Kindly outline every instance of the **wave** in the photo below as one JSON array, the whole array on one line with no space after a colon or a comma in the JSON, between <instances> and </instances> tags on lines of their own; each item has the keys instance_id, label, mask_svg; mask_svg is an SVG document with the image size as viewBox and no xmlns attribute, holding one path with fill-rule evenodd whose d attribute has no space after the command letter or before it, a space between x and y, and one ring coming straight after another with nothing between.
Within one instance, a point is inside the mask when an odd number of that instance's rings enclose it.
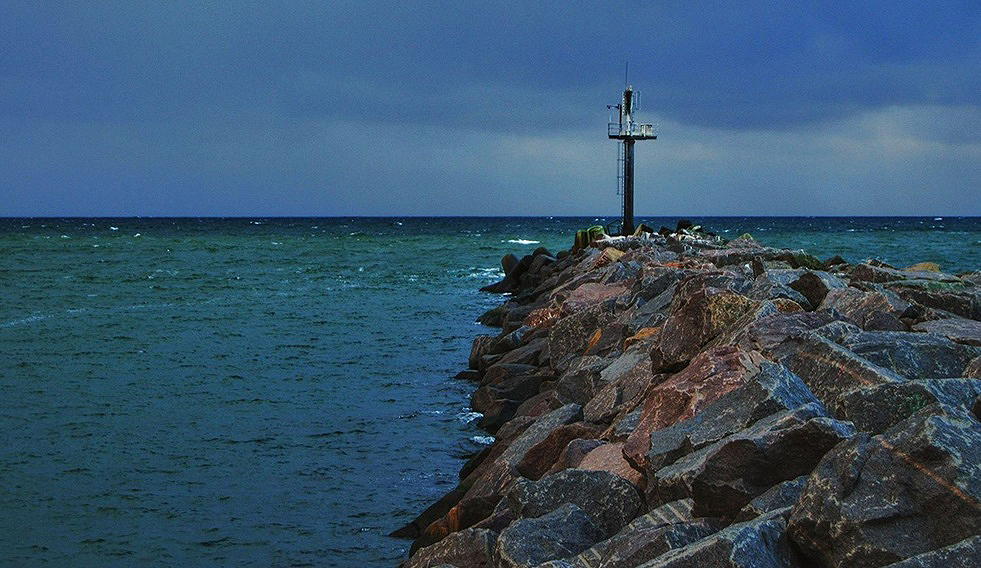
<instances>
[{"instance_id":1,"label":"wave","mask_svg":"<svg viewBox=\"0 0 981 568\"><path fill-rule=\"evenodd\" d=\"M540 241L535 240L515 239L511 239L506 241L506 242L510 243L527 245L534 244L540 244Z\"/></svg>"}]
</instances>

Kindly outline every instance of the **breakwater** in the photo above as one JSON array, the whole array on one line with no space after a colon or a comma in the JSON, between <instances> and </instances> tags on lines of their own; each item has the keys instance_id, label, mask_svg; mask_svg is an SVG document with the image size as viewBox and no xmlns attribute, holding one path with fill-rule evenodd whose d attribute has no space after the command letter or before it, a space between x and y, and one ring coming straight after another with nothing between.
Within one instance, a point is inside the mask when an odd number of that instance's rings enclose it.
<instances>
[{"instance_id":1,"label":"breakwater","mask_svg":"<svg viewBox=\"0 0 981 568\"><path fill-rule=\"evenodd\" d=\"M557 256L542 248L523 258L505 257L505 280L489 289L511 294L507 302L480 317L501 332L474 339L468 369L458 376L476 383L470 403L496 441L463 465L458 486L393 535L414 539L407 567L437 566L662 567L695 566L976 566L981 528L981 398L981 274L946 275L929 263L900 269L873 260L851 265L836 257L823 261L805 252L768 248L745 236L728 242L681 226L678 230L627 238L587 237Z\"/></svg>"}]
</instances>

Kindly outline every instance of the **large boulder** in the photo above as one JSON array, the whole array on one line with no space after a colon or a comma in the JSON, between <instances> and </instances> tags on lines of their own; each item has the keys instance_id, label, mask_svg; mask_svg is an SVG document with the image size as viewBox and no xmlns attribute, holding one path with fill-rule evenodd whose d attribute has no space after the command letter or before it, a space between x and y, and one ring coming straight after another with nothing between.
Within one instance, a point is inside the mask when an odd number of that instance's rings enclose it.
<instances>
[{"instance_id":1,"label":"large boulder","mask_svg":"<svg viewBox=\"0 0 981 568\"><path fill-rule=\"evenodd\" d=\"M572 357L582 355L589 346L589 342L596 330L613 321L616 316L613 307L604 302L565 317L560 319L550 328L548 338L548 350L554 368L564 370L562 363Z\"/></svg>"},{"instance_id":2,"label":"large boulder","mask_svg":"<svg viewBox=\"0 0 981 568\"><path fill-rule=\"evenodd\" d=\"M497 534L492 531L484 529L466 529L449 535L438 543L418 550L405 565L405 568L429 568L447 564L451 565L478 568L490 568L492 564L492 555L496 542Z\"/></svg>"},{"instance_id":3,"label":"large boulder","mask_svg":"<svg viewBox=\"0 0 981 568\"><path fill-rule=\"evenodd\" d=\"M869 330L890 326L894 329L898 327L906 328L899 318L911 317L912 313L910 303L902 299L894 293L887 290L878 290L866 291L851 287L829 289L818 308L824 312L837 312L859 327Z\"/></svg>"},{"instance_id":4,"label":"large boulder","mask_svg":"<svg viewBox=\"0 0 981 568\"><path fill-rule=\"evenodd\" d=\"M957 317L926 321L913 325L913 331L932 333L943 336L957 343L974 346L981 346L981 322L969 319Z\"/></svg>"},{"instance_id":5,"label":"large boulder","mask_svg":"<svg viewBox=\"0 0 981 568\"><path fill-rule=\"evenodd\" d=\"M627 288L621 284L604 284L588 282L576 288L565 300L562 305L562 315L567 316L581 311L587 308L600 303L608 299L613 298L626 292Z\"/></svg>"},{"instance_id":6,"label":"large boulder","mask_svg":"<svg viewBox=\"0 0 981 568\"><path fill-rule=\"evenodd\" d=\"M575 467L582 470L591 471L605 471L616 475L625 479L642 491L646 483L644 476L641 472L633 468L623 455L623 443L614 442L603 444L591 450Z\"/></svg>"},{"instance_id":7,"label":"large boulder","mask_svg":"<svg viewBox=\"0 0 981 568\"><path fill-rule=\"evenodd\" d=\"M959 377L971 359L981 354L981 348L955 343L945 337L936 334L880 331L861 333L847 336L838 343L861 357L908 379L933 379Z\"/></svg>"},{"instance_id":8,"label":"large boulder","mask_svg":"<svg viewBox=\"0 0 981 568\"><path fill-rule=\"evenodd\" d=\"M529 423L506 447L498 456L479 467L471 475L472 479L468 478L470 485L465 497L472 498L488 496L503 496L520 475L516 469L517 465L533 447L545 439L554 431L562 426L583 420L581 405L569 404L534 419L528 419ZM507 427L516 420L512 420L498 432L499 441Z\"/></svg>"},{"instance_id":9,"label":"large boulder","mask_svg":"<svg viewBox=\"0 0 981 568\"><path fill-rule=\"evenodd\" d=\"M640 568L795 568L800 566L788 544L785 516L788 509L782 509L750 521L734 524L708 537L683 547L669 551L639 567Z\"/></svg>"},{"instance_id":10,"label":"large boulder","mask_svg":"<svg viewBox=\"0 0 981 568\"><path fill-rule=\"evenodd\" d=\"M725 394L689 419L678 422L650 433L650 449L647 454L646 464L648 475L652 475L658 470L669 465L682 456L716 442L748 427L760 419L782 411L794 409L809 404L819 405L818 401L798 377L781 365L763 361L760 373L745 384Z\"/></svg>"},{"instance_id":11,"label":"large boulder","mask_svg":"<svg viewBox=\"0 0 981 568\"><path fill-rule=\"evenodd\" d=\"M648 487L648 501L667 502L678 498L693 497L696 515L734 518L747 503L778 483L809 473L826 452L843 440L855 436L852 424L828 418L818 404L808 404L797 409L780 412L759 421L751 427L695 452L656 472Z\"/></svg>"},{"instance_id":12,"label":"large boulder","mask_svg":"<svg viewBox=\"0 0 981 568\"><path fill-rule=\"evenodd\" d=\"M650 447L650 436L652 432L689 418L728 392L741 386L760 372L761 356L755 352L745 352L735 347L718 347L706 351L695 358L687 368L649 389L646 394L643 408L637 425L626 441L624 454L636 468L642 470Z\"/></svg>"},{"instance_id":13,"label":"large boulder","mask_svg":"<svg viewBox=\"0 0 981 568\"><path fill-rule=\"evenodd\" d=\"M981 426L975 416L963 409L933 405L922 410L879 436L860 435L829 452L811 475L790 517L789 530L792 539L813 561L822 566L858 568L882 566L950 545L981 533Z\"/></svg>"},{"instance_id":14,"label":"large boulder","mask_svg":"<svg viewBox=\"0 0 981 568\"><path fill-rule=\"evenodd\" d=\"M805 271L804 270L771 270L765 271L756 277L752 287L746 295L757 300L772 300L781 298L793 301L805 309L813 309L812 305L802 293L790 286L791 282L796 282Z\"/></svg>"},{"instance_id":15,"label":"large boulder","mask_svg":"<svg viewBox=\"0 0 981 568\"><path fill-rule=\"evenodd\" d=\"M879 434L923 408L935 403L941 403L949 406L969 408L981 394L981 379L953 378L889 383L856 389L846 392L841 396L837 405L845 419L853 422L858 430L875 434Z\"/></svg>"},{"instance_id":16,"label":"large boulder","mask_svg":"<svg viewBox=\"0 0 981 568\"><path fill-rule=\"evenodd\" d=\"M598 426L582 422L577 422L562 426L552 431L545 439L533 446L515 466L518 473L531 480L538 480L548 472L559 459L569 443L574 440L596 438L601 434L601 430Z\"/></svg>"},{"instance_id":17,"label":"large boulder","mask_svg":"<svg viewBox=\"0 0 981 568\"><path fill-rule=\"evenodd\" d=\"M696 519L691 512L691 500L682 500L663 505L633 520L613 537L600 542L574 557L545 564L538 568L632 568L657 557L669 550L690 544L723 528L719 522L709 519Z\"/></svg>"},{"instance_id":18,"label":"large boulder","mask_svg":"<svg viewBox=\"0 0 981 568\"><path fill-rule=\"evenodd\" d=\"M635 400L645 392L656 378L651 371L650 359L644 344L636 344L628 349L612 363L601 371L598 379L599 390L584 405L584 416L586 420L596 423L607 423L620 412L621 406Z\"/></svg>"},{"instance_id":19,"label":"large boulder","mask_svg":"<svg viewBox=\"0 0 981 568\"><path fill-rule=\"evenodd\" d=\"M787 284L792 289L804 296L812 307L816 307L820 305L831 289L839 289L847 287L847 283L836 276L824 271L816 271L806 270L798 278Z\"/></svg>"},{"instance_id":20,"label":"large boulder","mask_svg":"<svg viewBox=\"0 0 981 568\"><path fill-rule=\"evenodd\" d=\"M960 280L948 281L940 281L925 279L895 281L885 285L904 299L927 308L942 310L968 319L981 320L981 287L977 286L970 282Z\"/></svg>"},{"instance_id":21,"label":"large boulder","mask_svg":"<svg viewBox=\"0 0 981 568\"><path fill-rule=\"evenodd\" d=\"M899 562L888 565L886 568L976 568L981 565L981 535L977 535L943 548L923 553Z\"/></svg>"},{"instance_id":22,"label":"large boulder","mask_svg":"<svg viewBox=\"0 0 981 568\"><path fill-rule=\"evenodd\" d=\"M574 503L587 513L592 521L603 533L605 538L612 536L637 515L643 503L635 487L623 478L605 471L588 471L576 469L568 469L536 481L523 481L516 484L507 495L508 502L513 513L521 518L542 516L567 503Z\"/></svg>"},{"instance_id":23,"label":"large boulder","mask_svg":"<svg viewBox=\"0 0 981 568\"><path fill-rule=\"evenodd\" d=\"M679 283L669 314L651 354L653 372L676 371L684 367L701 349L705 344L727 328L756 306L758 302L727 288L717 287L710 284L727 284L728 280L714 281L712 275L695 274Z\"/></svg>"},{"instance_id":24,"label":"large boulder","mask_svg":"<svg viewBox=\"0 0 981 568\"><path fill-rule=\"evenodd\" d=\"M576 555L604 538L604 533L581 508L571 503L568 503L540 517L518 519L501 532L494 552L495 568L522 568L536 566L547 561Z\"/></svg>"},{"instance_id":25,"label":"large boulder","mask_svg":"<svg viewBox=\"0 0 981 568\"><path fill-rule=\"evenodd\" d=\"M810 390L833 415L839 418L843 416L837 408L838 400L841 394L851 389L893 382L903 382L904 379L891 370L884 368L821 336L815 331L785 340L772 354L777 360L801 378Z\"/></svg>"}]
</instances>

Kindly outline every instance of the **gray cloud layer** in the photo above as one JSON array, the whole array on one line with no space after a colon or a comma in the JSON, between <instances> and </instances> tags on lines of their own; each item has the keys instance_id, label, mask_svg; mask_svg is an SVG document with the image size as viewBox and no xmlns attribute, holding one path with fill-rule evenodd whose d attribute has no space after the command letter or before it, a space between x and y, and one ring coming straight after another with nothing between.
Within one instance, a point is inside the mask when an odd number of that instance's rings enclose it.
<instances>
[{"instance_id":1,"label":"gray cloud layer","mask_svg":"<svg viewBox=\"0 0 981 568\"><path fill-rule=\"evenodd\" d=\"M660 122L660 140L638 145L638 211L653 214L981 214L981 7L975 2L856 3L805 7L773 2L677 2L568 5L564 3L355 2L7 3L0 21L0 215L92 215L605 214L619 209L614 192L615 145L605 139L606 103L615 102L622 87L624 61L629 59L630 81L644 93L641 119Z\"/></svg>"}]
</instances>

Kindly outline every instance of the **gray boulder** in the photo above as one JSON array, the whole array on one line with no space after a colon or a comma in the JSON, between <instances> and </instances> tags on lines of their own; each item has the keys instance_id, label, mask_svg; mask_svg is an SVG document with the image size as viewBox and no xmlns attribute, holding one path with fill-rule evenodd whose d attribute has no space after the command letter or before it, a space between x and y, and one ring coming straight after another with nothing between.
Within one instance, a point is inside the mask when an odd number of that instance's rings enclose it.
<instances>
[{"instance_id":1,"label":"gray boulder","mask_svg":"<svg viewBox=\"0 0 981 568\"><path fill-rule=\"evenodd\" d=\"M819 306L831 289L839 289L847 287L847 283L836 276L824 271L811 271L809 270L804 272L795 280L786 284L792 289L798 292L806 298L811 306L815 307Z\"/></svg>"},{"instance_id":2,"label":"gray boulder","mask_svg":"<svg viewBox=\"0 0 981 568\"><path fill-rule=\"evenodd\" d=\"M576 504L587 513L606 538L613 535L637 515L644 503L634 486L623 478L605 471L588 471L576 469L567 469L537 481L524 481L517 483L507 495L509 506L517 517L540 517L567 503Z\"/></svg>"},{"instance_id":3,"label":"gray boulder","mask_svg":"<svg viewBox=\"0 0 981 568\"><path fill-rule=\"evenodd\" d=\"M856 388L893 382L903 382L904 379L891 370L880 366L822 337L815 332L811 332L786 340L774 352L774 357L803 380L809 389L833 416L842 417L837 407L838 398L845 392Z\"/></svg>"},{"instance_id":4,"label":"gray boulder","mask_svg":"<svg viewBox=\"0 0 981 568\"><path fill-rule=\"evenodd\" d=\"M646 465L649 475L668 465L682 456L718 441L751 425L760 419L781 411L797 408L810 403L819 405L818 401L798 377L781 365L765 361L760 364L761 372L745 384L725 394L716 401L692 417L650 434L650 450L647 455Z\"/></svg>"},{"instance_id":5,"label":"gray boulder","mask_svg":"<svg viewBox=\"0 0 981 568\"><path fill-rule=\"evenodd\" d=\"M920 332L934 333L945 337L957 343L974 346L981 346L981 322L969 319L957 317L926 321L914 325L912 330Z\"/></svg>"},{"instance_id":6,"label":"gray boulder","mask_svg":"<svg viewBox=\"0 0 981 568\"><path fill-rule=\"evenodd\" d=\"M605 303L601 303L559 319L549 331L548 340L548 348L553 367L560 370L564 370L563 363L572 357L582 355L588 347L589 341L596 330L611 322L615 317L612 307Z\"/></svg>"},{"instance_id":7,"label":"gray boulder","mask_svg":"<svg viewBox=\"0 0 981 568\"><path fill-rule=\"evenodd\" d=\"M935 405L926 408L878 436L860 435L829 452L810 476L790 518L789 534L798 547L817 564L822 566L858 568L882 566L953 544L981 533L981 424L967 411Z\"/></svg>"},{"instance_id":8,"label":"gray boulder","mask_svg":"<svg viewBox=\"0 0 981 568\"><path fill-rule=\"evenodd\" d=\"M907 379L933 379L959 377L971 359L981 354L981 348L956 343L940 335L925 333L915 333L879 331L877 332L865 332L848 336L839 341L841 345L867 360L888 369Z\"/></svg>"},{"instance_id":9,"label":"gray boulder","mask_svg":"<svg viewBox=\"0 0 981 568\"><path fill-rule=\"evenodd\" d=\"M405 568L434 568L441 565L450 565L480 568L492 566L492 554L496 543L497 533L489 530L472 528L456 532L449 535L438 543L418 550L405 565Z\"/></svg>"},{"instance_id":10,"label":"gray boulder","mask_svg":"<svg viewBox=\"0 0 981 568\"><path fill-rule=\"evenodd\" d=\"M793 506L799 497L808 476L803 475L791 480L785 481L774 486L748 503L735 518L737 522L747 521L775 510Z\"/></svg>"},{"instance_id":11,"label":"gray boulder","mask_svg":"<svg viewBox=\"0 0 981 568\"><path fill-rule=\"evenodd\" d=\"M853 436L855 431L850 423L838 421L825 416L823 408L816 404L808 404L797 409L780 412L759 421L752 426L682 458L673 464L656 472L648 484L648 500L655 498L660 502L691 496L695 503L695 513L700 516L734 518L747 503L778 483L809 473L825 453L840 442Z\"/></svg>"},{"instance_id":12,"label":"gray boulder","mask_svg":"<svg viewBox=\"0 0 981 568\"><path fill-rule=\"evenodd\" d=\"M691 513L692 501L688 499L665 504L633 520L613 537L597 544L576 556L554 564L539 566L541 568L631 568L657 557L671 549L682 547L712 534L724 527L722 522L712 519L696 519Z\"/></svg>"},{"instance_id":13,"label":"gray boulder","mask_svg":"<svg viewBox=\"0 0 981 568\"><path fill-rule=\"evenodd\" d=\"M639 568L794 568L801 566L796 562L788 543L785 516L789 510L782 509L748 522L734 524L723 530L687 546L672 550L640 566Z\"/></svg>"},{"instance_id":14,"label":"gray boulder","mask_svg":"<svg viewBox=\"0 0 981 568\"><path fill-rule=\"evenodd\" d=\"M957 543L943 548L921 554L887 566L886 568L976 568L981 565L981 536L973 536Z\"/></svg>"},{"instance_id":15,"label":"gray boulder","mask_svg":"<svg viewBox=\"0 0 981 568\"><path fill-rule=\"evenodd\" d=\"M837 405L845 419L853 422L858 430L876 434L880 434L895 424L904 420L922 408L935 403L970 408L981 392L981 379L954 378L950 379L937 379L899 383L888 383L856 389L845 393L840 397Z\"/></svg>"},{"instance_id":16,"label":"gray boulder","mask_svg":"<svg viewBox=\"0 0 981 568\"><path fill-rule=\"evenodd\" d=\"M494 553L494 566L498 568L512 568L536 566L547 561L574 556L604 538L602 530L596 526L587 514L576 505L568 503L543 516L516 520L500 533Z\"/></svg>"}]
</instances>

